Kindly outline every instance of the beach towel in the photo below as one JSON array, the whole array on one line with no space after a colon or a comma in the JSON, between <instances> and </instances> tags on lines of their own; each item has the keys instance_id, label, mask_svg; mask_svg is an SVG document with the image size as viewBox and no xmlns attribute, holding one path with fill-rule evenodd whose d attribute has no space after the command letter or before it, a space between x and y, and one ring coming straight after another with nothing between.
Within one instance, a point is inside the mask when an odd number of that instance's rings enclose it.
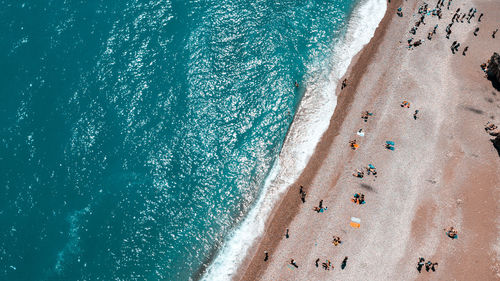
<instances>
[{"instance_id":1,"label":"beach towel","mask_svg":"<svg viewBox=\"0 0 500 281\"><path fill-rule=\"evenodd\" d=\"M393 145L394 145L396 144L392 141L386 141L386 144Z\"/></svg>"},{"instance_id":2,"label":"beach towel","mask_svg":"<svg viewBox=\"0 0 500 281\"><path fill-rule=\"evenodd\" d=\"M364 137L363 136L366 134L363 132L359 132L358 130L357 135Z\"/></svg>"},{"instance_id":3,"label":"beach towel","mask_svg":"<svg viewBox=\"0 0 500 281\"><path fill-rule=\"evenodd\" d=\"M360 224L361 220L360 219L355 217L351 217L351 219L350 226L354 228L360 228Z\"/></svg>"},{"instance_id":4,"label":"beach towel","mask_svg":"<svg viewBox=\"0 0 500 281\"><path fill-rule=\"evenodd\" d=\"M371 164L367 165L370 167L368 168L375 169L375 167Z\"/></svg>"}]
</instances>

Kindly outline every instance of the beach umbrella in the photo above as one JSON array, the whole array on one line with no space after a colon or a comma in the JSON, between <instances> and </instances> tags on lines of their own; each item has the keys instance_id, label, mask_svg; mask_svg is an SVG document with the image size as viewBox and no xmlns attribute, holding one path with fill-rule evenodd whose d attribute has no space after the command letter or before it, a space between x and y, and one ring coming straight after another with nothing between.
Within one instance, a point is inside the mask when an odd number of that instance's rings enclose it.
<instances>
[{"instance_id":1,"label":"beach umbrella","mask_svg":"<svg viewBox=\"0 0 500 281\"><path fill-rule=\"evenodd\" d=\"M371 164L367 165L370 167L368 168L375 169L375 167Z\"/></svg>"}]
</instances>

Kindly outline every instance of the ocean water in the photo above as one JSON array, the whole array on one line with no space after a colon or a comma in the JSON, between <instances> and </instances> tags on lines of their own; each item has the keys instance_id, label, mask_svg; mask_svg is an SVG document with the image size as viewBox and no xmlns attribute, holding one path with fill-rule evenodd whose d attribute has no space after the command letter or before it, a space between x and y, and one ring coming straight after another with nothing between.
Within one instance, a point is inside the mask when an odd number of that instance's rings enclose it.
<instances>
[{"instance_id":1,"label":"ocean water","mask_svg":"<svg viewBox=\"0 0 500 281\"><path fill-rule=\"evenodd\" d=\"M0 177L0 280L227 280L233 274L251 243L261 232L266 216L276 199L298 175L310 156L336 105L334 89L352 57L371 37L385 10L385 0L277 1L172 1L168 0L76 1L67 0L31 1L0 1Z\"/></svg>"}]
</instances>

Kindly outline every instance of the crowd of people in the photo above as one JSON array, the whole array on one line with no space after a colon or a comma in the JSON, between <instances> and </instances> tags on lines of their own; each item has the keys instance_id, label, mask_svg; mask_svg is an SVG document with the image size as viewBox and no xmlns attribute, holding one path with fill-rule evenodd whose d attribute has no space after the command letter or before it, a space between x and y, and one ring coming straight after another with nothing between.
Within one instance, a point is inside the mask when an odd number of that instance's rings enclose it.
<instances>
[{"instance_id":1,"label":"crowd of people","mask_svg":"<svg viewBox=\"0 0 500 281\"><path fill-rule=\"evenodd\" d=\"M445 0L438 0L435 8L431 9L428 4L424 2L418 9L418 13L419 19L410 30L409 33L416 36L418 29L425 24L425 16L437 16L440 21L442 18L442 10L445 5ZM471 25L471 21L476 15L478 9L471 7L468 12L460 13L461 9L458 7L453 15L450 23L446 26L445 31L446 33L445 38L450 39L452 32L452 28L455 23L464 23L464 21ZM423 39L416 40L412 37L407 40L408 44L408 49L412 49L421 45L425 42ZM459 51L461 44L455 40L450 47L453 54ZM431 40L436 33L439 25L437 23L432 30L427 33L427 39ZM473 35L477 36L480 29L477 25L473 30ZM477 22L480 23L485 13L481 13L477 19ZM461 52L464 57L469 47L465 46L464 50ZM401 18L403 15L401 8L398 9L397 13ZM492 32L492 38L494 38L498 29ZM450 0L447 5L448 11L451 3L451 2Z\"/></svg>"}]
</instances>

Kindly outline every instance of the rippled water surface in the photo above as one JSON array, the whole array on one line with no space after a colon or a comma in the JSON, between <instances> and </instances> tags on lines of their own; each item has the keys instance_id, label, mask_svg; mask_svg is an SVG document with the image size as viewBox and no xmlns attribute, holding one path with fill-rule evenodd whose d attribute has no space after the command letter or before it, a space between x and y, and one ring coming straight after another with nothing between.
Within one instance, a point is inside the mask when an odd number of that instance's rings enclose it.
<instances>
[{"instance_id":1,"label":"rippled water surface","mask_svg":"<svg viewBox=\"0 0 500 281\"><path fill-rule=\"evenodd\" d=\"M342 34L355 0L312 1L162 1L158 0L86 1L57 0L41 1L0 1L0 231L0 280L186 280L199 278L224 241L253 205L280 150L296 109L307 86L329 73L331 52L336 41ZM299 81L301 87L294 89L293 81Z\"/></svg>"}]
</instances>

